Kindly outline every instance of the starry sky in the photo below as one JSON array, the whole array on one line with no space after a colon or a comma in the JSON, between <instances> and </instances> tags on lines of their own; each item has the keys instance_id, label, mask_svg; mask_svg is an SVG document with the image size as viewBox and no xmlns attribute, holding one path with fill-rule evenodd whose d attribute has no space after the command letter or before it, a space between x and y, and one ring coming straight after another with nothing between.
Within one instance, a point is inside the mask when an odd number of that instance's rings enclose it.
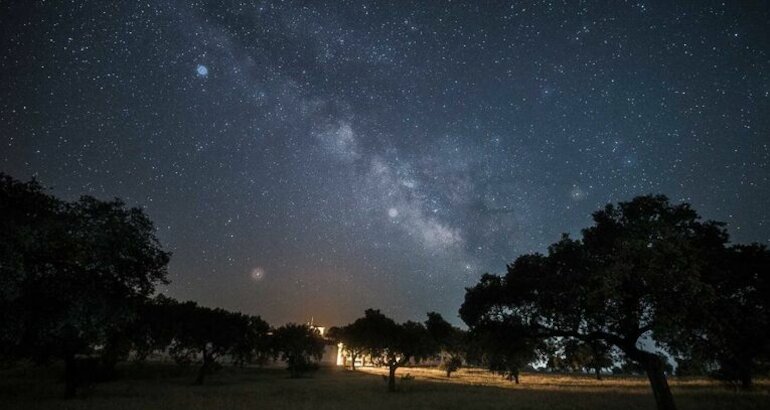
<instances>
[{"instance_id":1,"label":"starry sky","mask_svg":"<svg viewBox=\"0 0 770 410\"><path fill-rule=\"evenodd\" d=\"M727 222L734 241L770 243L770 4L764 1L600 1L531 2L393 1L23 1L0 1L0 170L24 180L35 176L58 196L73 200L84 193L105 199L121 197L131 206L141 206L154 221L163 245L173 253L169 284L160 291L177 298L263 316L273 324L314 319L316 323L345 324L372 306L400 320L423 319L426 311L437 311L454 322L465 291L484 272L500 272L519 254L543 250L564 232L578 233L598 207L641 194L664 193L675 201L689 201L705 217Z\"/></svg>"}]
</instances>

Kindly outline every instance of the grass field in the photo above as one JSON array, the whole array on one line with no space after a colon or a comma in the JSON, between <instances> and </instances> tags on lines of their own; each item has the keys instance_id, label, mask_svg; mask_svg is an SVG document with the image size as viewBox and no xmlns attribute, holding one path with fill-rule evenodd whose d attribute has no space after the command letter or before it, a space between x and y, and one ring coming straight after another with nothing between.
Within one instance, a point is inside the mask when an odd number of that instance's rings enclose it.
<instances>
[{"instance_id":1,"label":"grass field","mask_svg":"<svg viewBox=\"0 0 770 410\"><path fill-rule=\"evenodd\" d=\"M123 376L119 381L95 385L85 397L65 401L60 398L63 388L54 369L34 368L19 368L0 371L0 409L222 409L380 409L397 410L430 408L441 409L653 409L654 403L645 379L624 377L597 381L590 377L534 374L524 374L518 386L481 370L462 370L448 380L438 370L414 368L399 369L398 374L410 374L414 380L399 380L400 392L393 394L387 393L380 369L367 368L354 372L333 368L322 369L311 378L289 379L283 369L241 369L225 368L210 377L206 386L191 386L196 370L157 365L141 369L133 366L122 367ZM738 393L706 380L673 380L672 384L677 403L681 409L770 409L770 387L766 381L760 382L755 392Z\"/></svg>"}]
</instances>

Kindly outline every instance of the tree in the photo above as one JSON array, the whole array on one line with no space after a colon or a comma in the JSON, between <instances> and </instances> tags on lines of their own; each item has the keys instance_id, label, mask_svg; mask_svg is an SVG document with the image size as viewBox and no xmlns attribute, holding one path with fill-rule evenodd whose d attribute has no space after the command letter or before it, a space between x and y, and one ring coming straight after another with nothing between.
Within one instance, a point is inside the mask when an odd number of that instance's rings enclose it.
<instances>
[{"instance_id":1,"label":"tree","mask_svg":"<svg viewBox=\"0 0 770 410\"><path fill-rule=\"evenodd\" d=\"M708 361L699 360L698 358L677 358L676 363L677 361L676 374L678 376L707 376L711 372L710 368L712 363Z\"/></svg>"},{"instance_id":2,"label":"tree","mask_svg":"<svg viewBox=\"0 0 770 410\"><path fill-rule=\"evenodd\" d=\"M155 352L163 351L171 345L175 336L175 331L178 324L175 320L176 308L178 302L161 294L143 304L138 307L135 319L129 328L132 348L135 355L135 362L140 363L144 362L149 355Z\"/></svg>"},{"instance_id":3,"label":"tree","mask_svg":"<svg viewBox=\"0 0 770 410\"><path fill-rule=\"evenodd\" d=\"M65 361L65 395L74 396L80 382L76 364L78 355L97 353L96 346L103 346L105 362L111 362L117 351L111 337L120 333L135 314L135 307L152 294L157 284L166 282L169 253L163 251L154 233L153 224L139 208L127 208L121 200L101 201L86 195L75 202L64 202L50 195L35 181L24 183L0 173L0 212L4 215L0 227L3 233L0 243L0 253L2 257L0 302L5 330L0 340L3 354L16 358L27 357L42 363L54 357Z\"/></svg>"},{"instance_id":4,"label":"tree","mask_svg":"<svg viewBox=\"0 0 770 410\"><path fill-rule=\"evenodd\" d=\"M704 306L714 295L702 279L710 256L724 248L728 236L719 223L702 220L688 204L672 205L665 196L642 196L616 206L610 205L593 214L594 225L582 231L582 240L574 240L565 235L560 241L550 246L547 255L537 254L522 255L509 265L505 277L484 275L475 287L467 289L465 301L460 311L462 319L472 328L485 321L512 324L537 338L566 337L588 342L598 341L620 349L626 357L640 365L648 376L659 410L675 409L675 405L665 375L665 361L649 348L673 345L683 330L697 327L704 314ZM650 347L642 348L639 342L647 337L651 339Z\"/></svg>"},{"instance_id":5,"label":"tree","mask_svg":"<svg viewBox=\"0 0 770 410\"><path fill-rule=\"evenodd\" d=\"M268 360L270 353L270 344L269 333L270 327L260 316L252 316L236 313L234 319L234 323L238 330L234 333L236 337L231 346L230 353L234 363L242 367L246 364L251 363L263 364Z\"/></svg>"},{"instance_id":6,"label":"tree","mask_svg":"<svg viewBox=\"0 0 770 410\"><path fill-rule=\"evenodd\" d=\"M308 372L317 370L318 366L316 362L320 360L323 354L325 344L318 331L309 326L290 323L276 329L273 335L273 349L274 353L287 363L287 368L292 378L297 378Z\"/></svg>"},{"instance_id":7,"label":"tree","mask_svg":"<svg viewBox=\"0 0 770 410\"><path fill-rule=\"evenodd\" d=\"M219 308L215 309L199 306L194 302L186 302L184 303L173 303L169 305L173 322L173 338L170 349L170 354L180 364L192 363L199 354L201 364L195 381L196 385L204 384L206 375L212 373L218 366L217 360L227 354L231 354L247 330L249 323L247 316L237 313L229 312Z\"/></svg>"},{"instance_id":8,"label":"tree","mask_svg":"<svg viewBox=\"0 0 770 410\"><path fill-rule=\"evenodd\" d=\"M731 246L713 257L707 279L712 286L715 297L707 304L707 320L701 321L683 342L676 346L684 356L685 372L706 372L717 378L730 382L744 389L751 389L754 375L766 373L770 367L770 252L764 245L752 244Z\"/></svg>"},{"instance_id":9,"label":"tree","mask_svg":"<svg viewBox=\"0 0 770 410\"><path fill-rule=\"evenodd\" d=\"M584 342L574 339L565 340L564 352L565 360L570 369L579 371L590 370L596 375L596 380L602 380L602 369L610 367L614 364L611 347L599 340L593 340L588 342Z\"/></svg>"},{"instance_id":10,"label":"tree","mask_svg":"<svg viewBox=\"0 0 770 410\"><path fill-rule=\"evenodd\" d=\"M34 356L39 362L47 358L49 351L43 352L40 347L47 333L46 328L50 329L55 322L54 315L58 309L46 312L38 296L42 297L45 290L39 278L53 277L56 273L54 263L58 259L56 246L64 248L65 241L58 241L57 237L65 237L66 230L63 216L65 207L64 202L46 193L37 181L22 182L0 172L0 220L0 262L0 315L3 325L0 335L1 353L8 359ZM39 320L32 323L25 313L31 313L32 309L40 311ZM45 317L52 324L44 328Z\"/></svg>"},{"instance_id":11,"label":"tree","mask_svg":"<svg viewBox=\"0 0 770 410\"><path fill-rule=\"evenodd\" d=\"M567 338L554 338L547 341L544 354L547 359L546 368L552 371L561 372L593 372L597 380L602 380L602 370L608 370L613 371L619 362L615 349L600 341L585 342L577 339Z\"/></svg>"},{"instance_id":12,"label":"tree","mask_svg":"<svg viewBox=\"0 0 770 410\"><path fill-rule=\"evenodd\" d=\"M258 316L251 316L240 313L202 307L193 302L181 303L160 295L141 306L135 322L129 329L131 336L131 345L139 362L143 361L150 353L167 349L178 364L185 365L192 363L198 356L202 359L196 383L201 384L205 381L205 377L216 367L218 358L228 354L234 364L241 365L254 362L263 363L270 355L269 334L269 325Z\"/></svg>"},{"instance_id":13,"label":"tree","mask_svg":"<svg viewBox=\"0 0 770 410\"><path fill-rule=\"evenodd\" d=\"M396 370L408 363L412 359L419 360L436 355L437 347L433 342L426 329L422 324L410 321L400 324L382 314L379 310L367 309L364 317L356 320L356 326L360 326L365 336L364 340L367 351L376 363L387 366L389 371L388 382L388 392L396 392L395 378Z\"/></svg>"},{"instance_id":14,"label":"tree","mask_svg":"<svg viewBox=\"0 0 770 410\"><path fill-rule=\"evenodd\" d=\"M330 337L341 343L343 348L351 357L351 370L355 371L355 363L357 358L366 352L367 346L365 328L359 320L340 328L334 328L330 329Z\"/></svg>"},{"instance_id":15,"label":"tree","mask_svg":"<svg viewBox=\"0 0 770 410\"><path fill-rule=\"evenodd\" d=\"M491 371L501 375L506 379L519 385L521 371L542 356L546 346L544 342L528 335L524 330L513 324L504 322L485 321L487 322L477 324L471 333L471 338L481 353L480 362Z\"/></svg>"},{"instance_id":16,"label":"tree","mask_svg":"<svg viewBox=\"0 0 770 410\"><path fill-rule=\"evenodd\" d=\"M445 357L442 357L441 362L438 369L445 370L447 378L451 378L451 374L459 370L463 365L463 359L458 356L449 356Z\"/></svg>"},{"instance_id":17,"label":"tree","mask_svg":"<svg viewBox=\"0 0 770 410\"><path fill-rule=\"evenodd\" d=\"M434 343L439 348L441 356L440 368L446 371L447 378L451 377L451 373L455 372L462 367L466 345L465 343L466 335L464 331L448 323L439 313L433 312L429 312L427 321L425 323L426 328Z\"/></svg>"}]
</instances>

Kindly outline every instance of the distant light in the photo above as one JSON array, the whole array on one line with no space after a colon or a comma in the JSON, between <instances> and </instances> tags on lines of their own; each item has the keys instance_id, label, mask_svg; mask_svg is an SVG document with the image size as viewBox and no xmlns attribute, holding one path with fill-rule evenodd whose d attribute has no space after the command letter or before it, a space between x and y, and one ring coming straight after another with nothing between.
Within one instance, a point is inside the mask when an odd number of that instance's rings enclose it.
<instances>
[{"instance_id":1,"label":"distant light","mask_svg":"<svg viewBox=\"0 0 770 410\"><path fill-rule=\"evenodd\" d=\"M208 68L204 65L198 65L196 69L197 75L200 77L207 77L208 73Z\"/></svg>"},{"instance_id":2,"label":"distant light","mask_svg":"<svg viewBox=\"0 0 770 410\"><path fill-rule=\"evenodd\" d=\"M395 208L392 208L388 209L388 216L391 218L396 218L399 214L398 210Z\"/></svg>"}]
</instances>

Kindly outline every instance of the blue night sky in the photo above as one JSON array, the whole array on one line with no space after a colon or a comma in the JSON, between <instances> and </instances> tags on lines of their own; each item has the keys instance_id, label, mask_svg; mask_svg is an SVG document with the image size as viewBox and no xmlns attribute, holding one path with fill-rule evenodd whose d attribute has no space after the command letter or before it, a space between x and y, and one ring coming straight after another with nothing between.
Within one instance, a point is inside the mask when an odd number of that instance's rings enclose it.
<instances>
[{"instance_id":1,"label":"blue night sky","mask_svg":"<svg viewBox=\"0 0 770 410\"><path fill-rule=\"evenodd\" d=\"M564 232L578 233L598 207L641 194L663 193L675 201L689 201L704 217L725 221L734 241L770 244L770 149L770 7L767 2L500 2L306 1L61 1L7 1L0 4L0 170L21 179L35 177L67 200L86 193L104 199L119 197L149 213L166 248L174 253L170 267L172 284L160 290L173 297L260 315L275 324L311 319L326 324L344 324L372 306L398 319L421 319L433 309L454 321L466 287L475 283L482 272L499 272L521 253L543 251Z\"/></svg>"}]
</instances>

